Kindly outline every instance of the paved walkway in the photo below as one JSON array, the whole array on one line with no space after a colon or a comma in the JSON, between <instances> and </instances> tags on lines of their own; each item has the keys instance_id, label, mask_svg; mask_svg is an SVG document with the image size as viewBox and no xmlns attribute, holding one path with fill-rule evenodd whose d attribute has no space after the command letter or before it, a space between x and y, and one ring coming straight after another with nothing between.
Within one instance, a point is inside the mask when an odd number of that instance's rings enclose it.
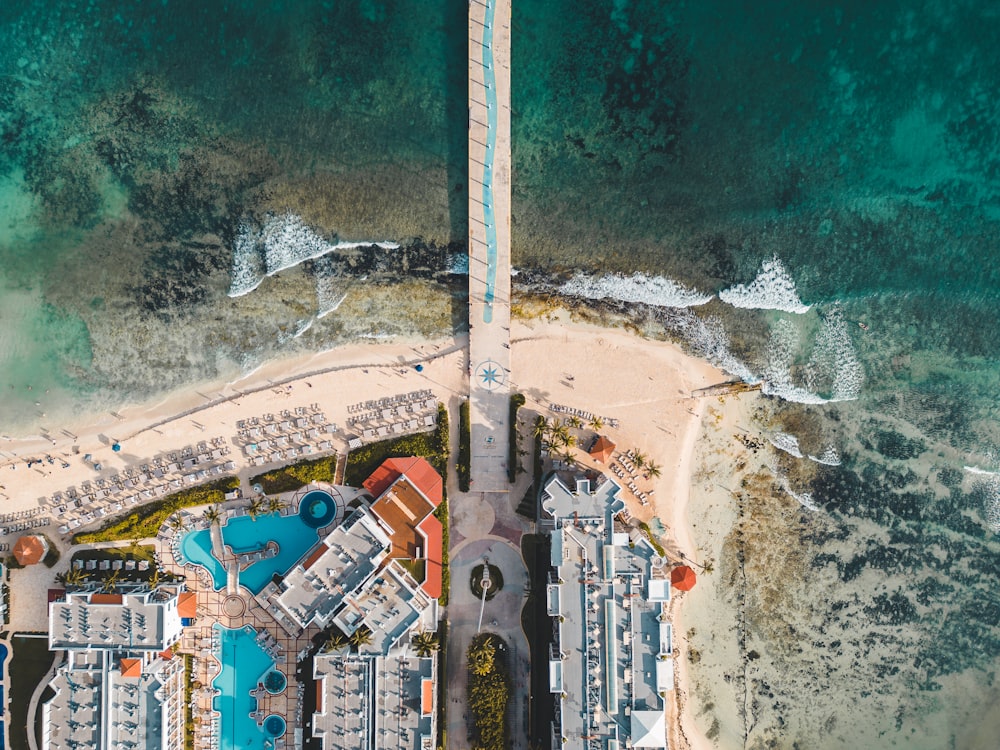
<instances>
[{"instance_id":1,"label":"paved walkway","mask_svg":"<svg viewBox=\"0 0 1000 750\"><path fill-rule=\"evenodd\" d=\"M464 750L469 747L466 650L477 631L481 603L471 594L471 570L486 559L502 571L504 588L485 607L482 630L499 634L508 646L512 691L508 714L511 748L521 750L527 747L527 720L529 651L520 620L528 580L520 550L520 538L527 524L514 513L507 474L509 401L511 365L510 350L510 0L471 0L469 22L469 109L470 335L471 493L460 493L449 485L451 501L451 587L449 608L447 733L449 750Z\"/></svg>"},{"instance_id":2,"label":"paved walkway","mask_svg":"<svg viewBox=\"0 0 1000 750\"><path fill-rule=\"evenodd\" d=\"M474 491L508 492L506 469L507 455L510 366L510 216L511 192L510 88L510 0L472 0L469 14L469 223L470 343L471 473Z\"/></svg>"}]
</instances>

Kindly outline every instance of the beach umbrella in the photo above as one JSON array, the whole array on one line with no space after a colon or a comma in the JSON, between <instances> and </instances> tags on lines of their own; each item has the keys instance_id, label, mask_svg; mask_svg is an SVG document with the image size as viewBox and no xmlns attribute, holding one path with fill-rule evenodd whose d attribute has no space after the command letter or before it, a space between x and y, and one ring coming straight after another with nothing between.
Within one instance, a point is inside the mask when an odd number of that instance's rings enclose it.
<instances>
[{"instance_id":1,"label":"beach umbrella","mask_svg":"<svg viewBox=\"0 0 1000 750\"><path fill-rule=\"evenodd\" d=\"M688 591L694 587L696 580L695 572L690 567L681 565L673 569L671 573L671 582L674 588L683 591Z\"/></svg>"},{"instance_id":2,"label":"beach umbrella","mask_svg":"<svg viewBox=\"0 0 1000 750\"><path fill-rule=\"evenodd\" d=\"M418 372L422 372L424 368L425 367L421 364L417 364L414 369Z\"/></svg>"},{"instance_id":3,"label":"beach umbrella","mask_svg":"<svg viewBox=\"0 0 1000 750\"><path fill-rule=\"evenodd\" d=\"M596 461L607 464L617 446L604 436L599 436L589 451L589 455Z\"/></svg>"},{"instance_id":4,"label":"beach umbrella","mask_svg":"<svg viewBox=\"0 0 1000 750\"><path fill-rule=\"evenodd\" d=\"M115 442L112 447L113 452L119 452L121 449L121 445L117 442Z\"/></svg>"}]
</instances>

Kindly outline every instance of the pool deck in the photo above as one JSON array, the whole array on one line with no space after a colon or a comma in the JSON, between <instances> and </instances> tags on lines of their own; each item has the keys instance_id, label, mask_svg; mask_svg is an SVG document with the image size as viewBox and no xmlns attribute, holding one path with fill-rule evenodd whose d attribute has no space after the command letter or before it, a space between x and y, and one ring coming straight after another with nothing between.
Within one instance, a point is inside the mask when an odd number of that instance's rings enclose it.
<instances>
[{"instance_id":1,"label":"pool deck","mask_svg":"<svg viewBox=\"0 0 1000 750\"><path fill-rule=\"evenodd\" d=\"M215 591L212 578L200 565L185 565L174 557L170 540L159 539L160 557L167 572L186 577L188 588L196 594L196 625L185 628L180 644L180 652L193 655L193 678L204 686L193 693L193 708L195 717L217 717L213 702L215 692L210 686L221 670L214 645L213 627L217 624L234 630L249 625L259 633L269 633L277 669L286 675L288 683L284 693L274 696L262 690L257 699L262 718L275 713L287 718L285 747L294 747L294 726L301 726L302 717L298 715L298 684L295 680L296 657L303 648L311 647L313 638L319 635L320 629L313 625L297 635L286 631L258 601L242 586L232 593L225 588ZM210 748L214 722L201 720L195 726L195 749Z\"/></svg>"}]
</instances>

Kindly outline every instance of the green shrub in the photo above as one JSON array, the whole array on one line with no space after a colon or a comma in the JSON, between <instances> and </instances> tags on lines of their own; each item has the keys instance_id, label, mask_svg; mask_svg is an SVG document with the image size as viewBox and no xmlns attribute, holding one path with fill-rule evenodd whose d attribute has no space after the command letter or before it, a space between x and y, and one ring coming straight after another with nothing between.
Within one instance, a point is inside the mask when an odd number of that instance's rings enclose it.
<instances>
[{"instance_id":1,"label":"green shrub","mask_svg":"<svg viewBox=\"0 0 1000 750\"><path fill-rule=\"evenodd\" d=\"M335 455L315 459L305 460L255 476L250 480L251 484L260 484L266 494L275 494L293 491L313 482L323 482L332 484L334 482L337 459Z\"/></svg>"},{"instance_id":2,"label":"green shrub","mask_svg":"<svg viewBox=\"0 0 1000 750\"><path fill-rule=\"evenodd\" d=\"M516 482L517 475L520 464L519 457L519 434L517 426L517 419L519 410L525 403L525 398L523 394L519 393L515 393L510 396L509 417L508 425L509 429L508 448L508 479L511 484Z\"/></svg>"},{"instance_id":3,"label":"green shrub","mask_svg":"<svg viewBox=\"0 0 1000 750\"><path fill-rule=\"evenodd\" d=\"M480 750L503 750L506 746L506 712L509 699L509 685L503 662L504 654L497 649L502 641L497 635L481 634L474 637L467 652L469 669L468 688L468 704L473 720L474 747Z\"/></svg>"},{"instance_id":4,"label":"green shrub","mask_svg":"<svg viewBox=\"0 0 1000 750\"><path fill-rule=\"evenodd\" d=\"M211 483L184 490L144 505L123 517L109 519L98 531L77 533L72 539L72 544L82 544L100 542L151 538L156 535L163 524L172 514L183 508L214 504L224 501L225 492L239 488L239 481L238 477L228 477Z\"/></svg>"},{"instance_id":5,"label":"green shrub","mask_svg":"<svg viewBox=\"0 0 1000 750\"><path fill-rule=\"evenodd\" d=\"M468 492L470 488L471 442L471 425L470 402L466 400L460 404L459 445L456 469L460 491Z\"/></svg>"},{"instance_id":6,"label":"green shrub","mask_svg":"<svg viewBox=\"0 0 1000 750\"><path fill-rule=\"evenodd\" d=\"M652 532L648 524L645 522L639 521L639 527L659 556L664 557L666 556L665 550Z\"/></svg>"}]
</instances>

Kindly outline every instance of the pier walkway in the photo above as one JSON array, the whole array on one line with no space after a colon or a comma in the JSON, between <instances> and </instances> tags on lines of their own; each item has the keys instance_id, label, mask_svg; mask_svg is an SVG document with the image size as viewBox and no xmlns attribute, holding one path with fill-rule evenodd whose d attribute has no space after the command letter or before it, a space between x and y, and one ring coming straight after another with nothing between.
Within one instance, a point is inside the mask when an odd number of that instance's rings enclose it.
<instances>
[{"instance_id":1,"label":"pier walkway","mask_svg":"<svg viewBox=\"0 0 1000 750\"><path fill-rule=\"evenodd\" d=\"M472 570L486 560L502 572L503 587L485 607L482 631L500 634L506 644L506 661L512 687L507 716L511 750L527 750L527 735L529 651L519 620L526 593L527 579L519 544L526 523L514 513L507 470L509 433L508 426L511 366L510 343L511 237L510 42L511 0L471 0L469 7L469 337L469 358L471 437L470 493L449 492L451 510L450 599L448 607L447 672L448 689L447 742L449 750L468 750L472 720L467 707L467 649L479 626L480 602L469 586Z\"/></svg>"}]
</instances>

